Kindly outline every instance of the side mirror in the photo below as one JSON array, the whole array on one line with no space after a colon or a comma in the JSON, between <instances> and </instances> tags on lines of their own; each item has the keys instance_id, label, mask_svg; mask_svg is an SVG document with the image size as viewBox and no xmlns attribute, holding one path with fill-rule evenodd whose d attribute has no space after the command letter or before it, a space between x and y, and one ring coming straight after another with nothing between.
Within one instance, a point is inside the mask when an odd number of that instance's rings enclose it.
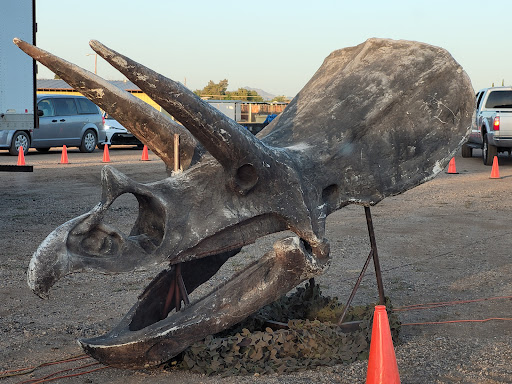
<instances>
[{"instance_id":1,"label":"side mirror","mask_svg":"<svg viewBox=\"0 0 512 384\"><path fill-rule=\"evenodd\" d=\"M44 116L44 112L43 111L38 109L37 112L37 114L39 117Z\"/></svg>"}]
</instances>

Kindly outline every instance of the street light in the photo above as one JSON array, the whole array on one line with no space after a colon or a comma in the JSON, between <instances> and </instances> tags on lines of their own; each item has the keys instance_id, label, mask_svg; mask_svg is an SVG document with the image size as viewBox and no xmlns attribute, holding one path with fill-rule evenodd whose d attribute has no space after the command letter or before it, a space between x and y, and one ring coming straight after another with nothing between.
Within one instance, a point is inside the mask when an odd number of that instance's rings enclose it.
<instances>
[{"instance_id":1,"label":"street light","mask_svg":"<svg viewBox=\"0 0 512 384\"><path fill-rule=\"evenodd\" d=\"M95 56L95 60L94 73L97 74L97 55L98 57L97 53L89 53L91 54L86 54L86 56L90 56L93 55Z\"/></svg>"}]
</instances>

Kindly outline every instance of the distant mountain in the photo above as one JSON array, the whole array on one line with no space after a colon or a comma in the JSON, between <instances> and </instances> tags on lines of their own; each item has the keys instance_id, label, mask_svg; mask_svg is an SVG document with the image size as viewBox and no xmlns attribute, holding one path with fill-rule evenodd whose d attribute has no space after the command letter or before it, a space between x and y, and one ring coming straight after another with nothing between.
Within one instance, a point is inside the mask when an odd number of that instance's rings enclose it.
<instances>
[{"instance_id":1,"label":"distant mountain","mask_svg":"<svg viewBox=\"0 0 512 384\"><path fill-rule=\"evenodd\" d=\"M264 90L246 86L242 88L252 91L256 91L265 101L269 101L273 99L277 95L274 95L264 91Z\"/></svg>"}]
</instances>

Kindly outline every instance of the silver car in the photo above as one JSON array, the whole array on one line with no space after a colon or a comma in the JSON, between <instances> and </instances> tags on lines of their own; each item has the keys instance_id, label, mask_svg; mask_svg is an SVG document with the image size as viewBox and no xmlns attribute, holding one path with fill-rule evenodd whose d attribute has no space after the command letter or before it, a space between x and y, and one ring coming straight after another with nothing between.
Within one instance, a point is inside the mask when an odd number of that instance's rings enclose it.
<instances>
[{"instance_id":1,"label":"silver car","mask_svg":"<svg viewBox=\"0 0 512 384\"><path fill-rule=\"evenodd\" d=\"M63 95L37 95L37 109L38 127L19 130L0 130L0 149L8 149L12 155L17 155L19 148L23 147L25 154L31 146L41 152L47 152L51 147L65 145L71 147L79 147L82 152L93 152L97 144L104 143L106 139L104 123L100 109L93 103L83 96Z\"/></svg>"},{"instance_id":2,"label":"silver car","mask_svg":"<svg viewBox=\"0 0 512 384\"><path fill-rule=\"evenodd\" d=\"M101 111L96 105L86 98L82 96L64 95L38 95L37 101L37 105L39 120L39 127L33 130L30 140L30 147L36 148L39 152L47 152L52 146L58 146L79 147L81 152L93 152L97 144L105 142L105 136L104 122Z\"/></svg>"}]
</instances>

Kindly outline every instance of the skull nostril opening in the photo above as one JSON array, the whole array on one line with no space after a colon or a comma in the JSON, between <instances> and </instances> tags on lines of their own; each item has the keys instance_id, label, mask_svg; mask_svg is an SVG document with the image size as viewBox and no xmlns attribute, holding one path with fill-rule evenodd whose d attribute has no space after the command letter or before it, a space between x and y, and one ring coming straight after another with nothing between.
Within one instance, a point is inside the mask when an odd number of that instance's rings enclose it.
<instances>
[{"instance_id":1,"label":"skull nostril opening","mask_svg":"<svg viewBox=\"0 0 512 384\"><path fill-rule=\"evenodd\" d=\"M257 183L259 179L258 173L255 168L252 164L244 164L237 169L235 176L235 184L239 193L243 195L249 192Z\"/></svg>"},{"instance_id":2,"label":"skull nostril opening","mask_svg":"<svg viewBox=\"0 0 512 384\"><path fill-rule=\"evenodd\" d=\"M129 234L134 226L138 217L139 205L136 197L130 193L125 193L114 200L106 212L102 222L107 225L114 227L125 234Z\"/></svg>"},{"instance_id":3,"label":"skull nostril opening","mask_svg":"<svg viewBox=\"0 0 512 384\"><path fill-rule=\"evenodd\" d=\"M165 217L152 214L156 212L166 212L156 198L139 194L126 193L119 196L108 205L108 209L102 213L101 217L97 217L98 221L93 221L85 233L70 234L68 240L70 249L75 249L79 253L85 252L88 256L104 257L117 256L124 252L126 239L136 244L148 253L153 253L157 247L161 245L165 231Z\"/></svg>"},{"instance_id":4,"label":"skull nostril opening","mask_svg":"<svg viewBox=\"0 0 512 384\"><path fill-rule=\"evenodd\" d=\"M78 253L84 253L89 256L98 257L108 257L115 256L121 253L123 248L123 234L129 234L136 222L139 203L133 194L123 194L115 199L102 214L99 221L96 219L88 225L88 229L84 232L75 235L71 234L68 239L68 245L70 249L74 250Z\"/></svg>"}]
</instances>

